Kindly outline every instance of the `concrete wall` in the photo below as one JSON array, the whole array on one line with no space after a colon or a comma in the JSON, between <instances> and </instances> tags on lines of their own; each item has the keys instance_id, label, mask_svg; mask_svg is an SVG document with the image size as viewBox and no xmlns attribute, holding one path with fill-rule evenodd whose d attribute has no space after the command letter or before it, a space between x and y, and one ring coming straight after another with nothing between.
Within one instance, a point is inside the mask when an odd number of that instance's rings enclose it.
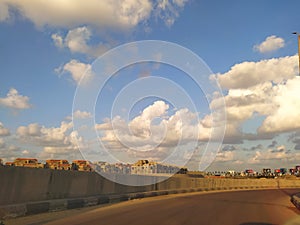
<instances>
[{"instance_id":1,"label":"concrete wall","mask_svg":"<svg viewBox=\"0 0 300 225\"><path fill-rule=\"evenodd\" d=\"M96 173L72 171L61 171L46 169L41 169L14 167L0 167L0 206L20 203L40 201L60 199L65 199L104 195L122 194L166 190L191 189L214 190L222 189L247 188L266 188L289 187L300 187L300 180L266 179L212 179L194 178L183 175L176 175L165 181L156 184L145 186L128 186L117 184L106 179ZM136 175L128 177L128 175L117 175L120 176L125 176L121 179L137 179ZM155 180L155 177L143 177L143 179L148 179Z\"/></svg>"},{"instance_id":2,"label":"concrete wall","mask_svg":"<svg viewBox=\"0 0 300 225\"><path fill-rule=\"evenodd\" d=\"M13 167L0 167L0 205L3 205L19 203L31 201L39 201L56 199L71 198L84 197L98 195L102 195L122 193L143 192L153 190L155 186L127 186L114 183L93 172L63 171L44 169Z\"/></svg>"}]
</instances>

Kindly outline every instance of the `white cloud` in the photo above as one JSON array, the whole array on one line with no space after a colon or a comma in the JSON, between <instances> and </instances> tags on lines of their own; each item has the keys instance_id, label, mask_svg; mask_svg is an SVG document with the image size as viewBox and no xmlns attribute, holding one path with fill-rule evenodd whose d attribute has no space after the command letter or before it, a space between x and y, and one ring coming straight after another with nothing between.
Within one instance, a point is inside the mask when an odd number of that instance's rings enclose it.
<instances>
[{"instance_id":1,"label":"white cloud","mask_svg":"<svg viewBox=\"0 0 300 225\"><path fill-rule=\"evenodd\" d=\"M29 102L29 97L20 95L16 89L15 88L11 88L7 94L6 97L2 98L0 98L0 106L8 107L9 108L18 110L31 108L31 104Z\"/></svg>"},{"instance_id":2,"label":"white cloud","mask_svg":"<svg viewBox=\"0 0 300 225\"><path fill-rule=\"evenodd\" d=\"M101 43L95 46L92 46L87 43L91 40L92 33L91 29L85 26L82 26L68 31L67 35L64 37L58 34L52 34L52 36L51 36L53 40L55 45L59 48L63 48L65 47L69 49L72 53L80 53L89 55L94 57L98 57L99 56L108 50L110 47L109 45Z\"/></svg>"},{"instance_id":3,"label":"white cloud","mask_svg":"<svg viewBox=\"0 0 300 225\"><path fill-rule=\"evenodd\" d=\"M70 130L72 127L72 122L66 123L67 122L62 122L60 127L47 128L39 125L37 124L30 124L27 126L21 126L17 128L17 135L22 138L26 138L33 139L39 143L39 144L46 143L54 146L58 145L62 143L67 143L70 141L66 140L66 132Z\"/></svg>"},{"instance_id":4,"label":"white cloud","mask_svg":"<svg viewBox=\"0 0 300 225\"><path fill-rule=\"evenodd\" d=\"M175 21L179 16L179 12L183 9L185 5L188 1L186 0L158 0L156 4L157 4L155 9L154 12L155 16L160 19L163 20L167 27L168 26L169 27L173 25Z\"/></svg>"},{"instance_id":5,"label":"white cloud","mask_svg":"<svg viewBox=\"0 0 300 225\"><path fill-rule=\"evenodd\" d=\"M5 142L3 138L0 138L0 149L2 149L6 146Z\"/></svg>"},{"instance_id":6,"label":"white cloud","mask_svg":"<svg viewBox=\"0 0 300 225\"><path fill-rule=\"evenodd\" d=\"M261 115L266 115L270 114L274 110L274 106L272 103L272 98L274 94L273 87L271 82L264 82L266 83L259 84L250 88L246 89L230 89L225 97L226 104L227 120L231 122L238 121L244 121L248 119L253 116L254 112L258 113Z\"/></svg>"},{"instance_id":7,"label":"white cloud","mask_svg":"<svg viewBox=\"0 0 300 225\"><path fill-rule=\"evenodd\" d=\"M7 12L8 7L17 11L24 17L30 20L38 27L48 26L59 27L67 27L71 28L85 24L90 24L100 28L127 29L135 26L142 21L148 19L152 10L152 5L150 0L138 0L134 1L130 0L119 0L115 1L107 0L91 0L87 1L79 0L54 0L50 1L34 0L27 2L20 0L2 0L1 7L5 13L4 15L0 17L2 20L6 19L10 16Z\"/></svg>"},{"instance_id":8,"label":"white cloud","mask_svg":"<svg viewBox=\"0 0 300 225\"><path fill-rule=\"evenodd\" d=\"M85 27L80 27L69 31L65 39L65 43L69 49L73 52L79 52L83 53L87 52L88 48L87 43L86 43L90 38L92 34L90 30L87 27L83 26Z\"/></svg>"},{"instance_id":9,"label":"white cloud","mask_svg":"<svg viewBox=\"0 0 300 225\"><path fill-rule=\"evenodd\" d=\"M283 38L277 37L274 35L267 37L263 42L259 44L254 46L253 49L261 53L265 53L272 52L284 47L285 46L285 42Z\"/></svg>"},{"instance_id":10,"label":"white cloud","mask_svg":"<svg viewBox=\"0 0 300 225\"><path fill-rule=\"evenodd\" d=\"M224 138L223 143L230 144L242 143L246 139L255 139L257 135L255 134L245 134L242 129L243 123L251 119L257 115L267 115L272 112L274 106L269 99L270 95L272 95L272 85L270 82L266 82L247 89L230 89L227 94L222 100L225 100L225 106L226 120L223 116L223 121L226 125L225 137ZM216 97L210 104L211 109L218 109L220 103L220 97ZM203 121L201 122L205 122L204 127L208 126L212 126L212 117L207 115ZM268 138L266 137L260 137L263 138Z\"/></svg>"},{"instance_id":11,"label":"white cloud","mask_svg":"<svg viewBox=\"0 0 300 225\"><path fill-rule=\"evenodd\" d=\"M42 133L41 131L42 127L36 123L32 124L30 124L26 127L27 126L22 126L18 127L17 132L17 134L23 137L29 136L33 137L37 137L41 135Z\"/></svg>"},{"instance_id":12,"label":"white cloud","mask_svg":"<svg viewBox=\"0 0 300 225\"><path fill-rule=\"evenodd\" d=\"M272 88L273 94L272 101L273 109L268 113L266 118L259 129L259 132L264 133L274 133L287 132L296 130L300 129L300 88L299 90L300 84L300 79L298 76L293 79L288 80L285 84L281 84Z\"/></svg>"},{"instance_id":13,"label":"white cloud","mask_svg":"<svg viewBox=\"0 0 300 225\"><path fill-rule=\"evenodd\" d=\"M92 116L92 114L90 112L77 110L77 112L76 110L73 114L73 118L80 119L84 119L91 118Z\"/></svg>"},{"instance_id":14,"label":"white cloud","mask_svg":"<svg viewBox=\"0 0 300 225\"><path fill-rule=\"evenodd\" d=\"M52 34L51 37L54 42L55 46L57 46L59 48L63 48L64 46L64 42L63 37L58 34Z\"/></svg>"},{"instance_id":15,"label":"white cloud","mask_svg":"<svg viewBox=\"0 0 300 225\"><path fill-rule=\"evenodd\" d=\"M232 161L236 159L235 157L235 153L232 151L222 151L218 152L216 157L215 162L223 162Z\"/></svg>"},{"instance_id":16,"label":"white cloud","mask_svg":"<svg viewBox=\"0 0 300 225\"><path fill-rule=\"evenodd\" d=\"M39 0L32 0L28 2L21 0L0 0L0 22L4 21L11 20L15 17L18 18L21 16L33 22L39 28L56 28L61 29L59 33L55 33L51 36L56 46L60 48L66 47L72 52L86 54L93 57L98 57L112 47L116 43L111 38L115 32L130 32L139 25L144 26L144 30L152 30L148 26L148 22L152 17L163 21L167 26L171 26L179 16L180 11L183 9L188 0L94 0L85 1L83 0L53 0L49 1ZM92 36L92 29L96 30L96 35L105 38L98 44L90 46L89 42ZM60 33L64 28L70 30L65 36Z\"/></svg>"},{"instance_id":17,"label":"white cloud","mask_svg":"<svg viewBox=\"0 0 300 225\"><path fill-rule=\"evenodd\" d=\"M165 116L169 107L165 102L161 101L157 101L152 105L151 105L144 109L140 116L135 117L129 124L129 128L134 135L137 136L150 137L151 133L151 123L153 119L158 118Z\"/></svg>"},{"instance_id":18,"label":"white cloud","mask_svg":"<svg viewBox=\"0 0 300 225\"><path fill-rule=\"evenodd\" d=\"M6 20L10 17L9 13L9 9L7 4L6 6L6 2L0 2L0 21L4 21Z\"/></svg>"},{"instance_id":19,"label":"white cloud","mask_svg":"<svg viewBox=\"0 0 300 225\"><path fill-rule=\"evenodd\" d=\"M268 139L283 132L291 132L300 129L300 123L298 118L300 118L300 91L298 87L300 86L300 78L298 76L276 85L271 82L263 82L260 84L244 89L230 89L225 97L227 119L226 126L226 130L224 142L227 143L241 143L245 140L264 139ZM254 133L243 133L243 124L248 121L260 116L264 118L260 121L253 122L252 126L256 127L257 131L253 130ZM211 103L212 108L216 104L214 99Z\"/></svg>"},{"instance_id":20,"label":"white cloud","mask_svg":"<svg viewBox=\"0 0 300 225\"><path fill-rule=\"evenodd\" d=\"M84 82L88 82L94 75L92 71L92 67L90 64L86 64L74 59L70 61L63 66L58 68L55 70L58 74L63 75L61 74L69 73L74 81L75 81L77 85L80 83L82 77L85 76Z\"/></svg>"},{"instance_id":21,"label":"white cloud","mask_svg":"<svg viewBox=\"0 0 300 225\"><path fill-rule=\"evenodd\" d=\"M225 143L241 143L245 140L250 140L269 139L283 132L290 132L298 130L300 127L299 119L300 115L300 91L299 86L300 79L297 75L298 65L298 56L286 56L288 57L277 58L255 62L245 62L235 65L227 72L223 74L219 74L215 75L224 89L228 89L227 93L224 98L226 103L226 109L227 119L226 124ZM252 133L247 133L243 131L244 123L252 121ZM209 104L213 108L218 108L219 102L218 96ZM260 120L256 120L255 117L260 117Z\"/></svg>"},{"instance_id":22,"label":"white cloud","mask_svg":"<svg viewBox=\"0 0 300 225\"><path fill-rule=\"evenodd\" d=\"M229 89L248 88L267 81L272 81L278 83L291 78L298 74L298 56L297 55L293 56L289 56L264 60L257 62L243 62L235 65L227 72L223 74L218 74L214 75L218 80L222 88Z\"/></svg>"},{"instance_id":23,"label":"white cloud","mask_svg":"<svg viewBox=\"0 0 300 225\"><path fill-rule=\"evenodd\" d=\"M54 157L54 155L58 156L62 154L70 153L71 154L76 153L77 155L78 149L78 145L83 143L83 138L79 137L77 131L72 131L73 126L72 122L65 122L63 121L59 127L52 127L48 128L37 124L30 124L27 126L22 126L18 127L16 133L20 141L31 144L34 146L43 147L43 152L39 154L44 157Z\"/></svg>"},{"instance_id":24,"label":"white cloud","mask_svg":"<svg viewBox=\"0 0 300 225\"><path fill-rule=\"evenodd\" d=\"M30 152L27 150L23 150L22 153L24 155L28 155Z\"/></svg>"},{"instance_id":25,"label":"white cloud","mask_svg":"<svg viewBox=\"0 0 300 225\"><path fill-rule=\"evenodd\" d=\"M268 149L264 151L256 151L254 155L250 159L249 157L248 163L253 164L259 164L269 162L273 162L273 164L275 160L279 160L292 161L296 155L297 154L292 154L288 151L284 145L280 145L282 146L279 146L275 149ZM299 157L299 154L296 156Z\"/></svg>"},{"instance_id":26,"label":"white cloud","mask_svg":"<svg viewBox=\"0 0 300 225\"><path fill-rule=\"evenodd\" d=\"M176 151L177 160L185 155L187 150L194 151L197 141L208 141L210 137L212 128L211 127L207 128L203 127L199 121L197 113L190 112L187 108L178 109L170 115L169 105L162 101L157 101L144 109L140 114L129 121L127 121L119 116L114 117L111 120L107 119L104 123L96 125L96 128L99 132L100 139L107 149L117 152L123 151L127 154L132 154L132 159L136 157L148 157L162 160L170 155L174 151Z\"/></svg>"},{"instance_id":27,"label":"white cloud","mask_svg":"<svg viewBox=\"0 0 300 225\"><path fill-rule=\"evenodd\" d=\"M26 155L26 152L22 151L21 148L12 144L7 143L7 140L5 140L2 138L0 138L0 158L1 158L5 161L12 161L16 158L19 157L23 157L21 156Z\"/></svg>"},{"instance_id":28,"label":"white cloud","mask_svg":"<svg viewBox=\"0 0 300 225\"><path fill-rule=\"evenodd\" d=\"M10 134L10 132L8 128L4 127L3 123L0 122L0 136L9 136Z\"/></svg>"},{"instance_id":29,"label":"white cloud","mask_svg":"<svg viewBox=\"0 0 300 225\"><path fill-rule=\"evenodd\" d=\"M87 1L81 0L53 0L49 1L37 0L31 0L29 3L22 0L2 0L0 3L0 21L8 20L14 16L13 12L17 12L34 23L38 27L48 26L66 28L72 28L80 26L84 24L93 26L102 29L124 30L133 28L139 24L145 23L153 16L154 16L164 21L167 26L171 26L179 16L179 12L183 9L188 0L91 0Z\"/></svg>"}]
</instances>

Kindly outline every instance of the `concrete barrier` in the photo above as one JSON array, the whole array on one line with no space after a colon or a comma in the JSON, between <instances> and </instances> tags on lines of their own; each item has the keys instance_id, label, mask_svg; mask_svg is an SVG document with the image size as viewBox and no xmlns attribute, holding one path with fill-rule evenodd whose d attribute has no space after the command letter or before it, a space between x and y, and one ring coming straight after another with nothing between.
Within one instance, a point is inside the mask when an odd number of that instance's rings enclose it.
<instances>
[{"instance_id":1,"label":"concrete barrier","mask_svg":"<svg viewBox=\"0 0 300 225\"><path fill-rule=\"evenodd\" d=\"M299 193L292 195L291 200L291 201L295 206L296 208L300 210L300 193Z\"/></svg>"},{"instance_id":2,"label":"concrete barrier","mask_svg":"<svg viewBox=\"0 0 300 225\"><path fill-rule=\"evenodd\" d=\"M224 179L220 178L216 179L196 178L183 175L175 175L165 181L145 186L129 186L118 184L108 180L96 173L72 171L61 171L46 169L23 168L17 167L0 167L0 218L7 217L12 217L50 211L55 211L96 205L101 204L113 203L135 199L164 195L199 191L253 189L264 188L275 188L300 187L300 180L270 179ZM139 179L142 183L144 179L150 179L154 181L156 178L152 176L143 177L135 175L130 176L128 175L115 174L119 179Z\"/></svg>"},{"instance_id":3,"label":"concrete barrier","mask_svg":"<svg viewBox=\"0 0 300 225\"><path fill-rule=\"evenodd\" d=\"M129 186L118 184L106 179L95 172L61 171L46 169L25 168L17 167L0 167L0 179L1 183L0 192L0 205L15 204L26 202L37 201L71 198L87 197L90 196L115 194L122 193L129 193L150 191L155 189L155 185L141 186ZM150 179L149 177L145 177L145 179ZM127 178L123 175L125 180Z\"/></svg>"}]
</instances>

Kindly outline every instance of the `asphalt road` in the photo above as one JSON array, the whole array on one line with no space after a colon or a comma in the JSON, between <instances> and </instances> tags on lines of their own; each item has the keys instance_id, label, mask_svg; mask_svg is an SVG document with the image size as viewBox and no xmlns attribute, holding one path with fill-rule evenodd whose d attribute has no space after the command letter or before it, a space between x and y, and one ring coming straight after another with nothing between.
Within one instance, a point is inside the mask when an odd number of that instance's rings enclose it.
<instances>
[{"instance_id":1,"label":"asphalt road","mask_svg":"<svg viewBox=\"0 0 300 225\"><path fill-rule=\"evenodd\" d=\"M48 223L48 225L59 225L72 224L77 225L82 224L96 225L100 224L107 225L166 225L271 225L285 224L289 220L293 220L300 213L293 205L290 201L290 195L300 191L299 189L282 189L280 190L255 190L228 192L176 195L135 200L97 209L75 215ZM300 224L296 222L287 224Z\"/></svg>"}]
</instances>

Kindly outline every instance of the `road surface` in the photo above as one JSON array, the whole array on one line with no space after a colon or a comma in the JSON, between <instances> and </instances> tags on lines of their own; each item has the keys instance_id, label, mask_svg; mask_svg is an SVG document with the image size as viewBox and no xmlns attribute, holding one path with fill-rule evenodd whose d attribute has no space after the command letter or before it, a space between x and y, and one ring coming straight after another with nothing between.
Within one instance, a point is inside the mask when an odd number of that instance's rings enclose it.
<instances>
[{"instance_id":1,"label":"road surface","mask_svg":"<svg viewBox=\"0 0 300 225\"><path fill-rule=\"evenodd\" d=\"M300 191L299 189L289 189L273 190L249 190L229 192L191 194L157 197L131 201L96 209L73 216L50 222L48 225L59 225L72 224L77 225L82 224L96 225L100 224L109 225L166 225L271 225L286 224L287 221L293 219L298 216L299 212L290 201L290 195ZM290 223L293 224L300 224L300 223Z\"/></svg>"}]
</instances>

